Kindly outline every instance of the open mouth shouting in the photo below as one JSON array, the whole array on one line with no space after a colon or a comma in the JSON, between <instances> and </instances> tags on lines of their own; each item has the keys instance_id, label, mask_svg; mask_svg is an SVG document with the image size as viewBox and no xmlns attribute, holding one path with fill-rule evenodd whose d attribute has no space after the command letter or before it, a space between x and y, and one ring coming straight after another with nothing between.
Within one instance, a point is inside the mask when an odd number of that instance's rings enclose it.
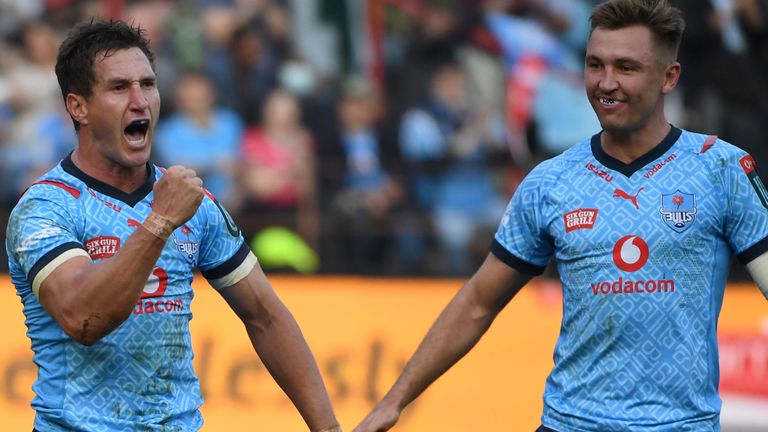
<instances>
[{"instance_id":1,"label":"open mouth shouting","mask_svg":"<svg viewBox=\"0 0 768 432\"><path fill-rule=\"evenodd\" d=\"M136 147L142 146L145 142L147 135L149 129L150 123L149 119L141 119L131 122L124 130L124 135L129 144Z\"/></svg>"}]
</instances>

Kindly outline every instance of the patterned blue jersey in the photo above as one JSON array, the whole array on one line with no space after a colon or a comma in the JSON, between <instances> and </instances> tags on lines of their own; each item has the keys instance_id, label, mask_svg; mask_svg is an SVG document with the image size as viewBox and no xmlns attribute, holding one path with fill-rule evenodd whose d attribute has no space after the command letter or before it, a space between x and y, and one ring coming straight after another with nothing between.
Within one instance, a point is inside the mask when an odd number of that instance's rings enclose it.
<instances>
[{"instance_id":1,"label":"patterned blue jersey","mask_svg":"<svg viewBox=\"0 0 768 432\"><path fill-rule=\"evenodd\" d=\"M67 158L30 187L13 210L8 224L7 245L12 280L21 299L38 373L33 389L36 395L31 404L36 411L35 428L41 431L197 431L203 423L198 409L202 402L198 379L193 371L190 332L193 269L198 268L216 289L229 286L246 275L255 266L255 259L226 211L209 195L192 218L171 235L130 317L112 332L91 346L84 346L70 338L42 307L37 297L40 284L61 262L78 255L89 256L95 263L114 255L151 211L153 183L163 175L160 169L150 165L150 174L145 184L132 194L126 194L83 173Z\"/></svg>"},{"instance_id":2,"label":"patterned blue jersey","mask_svg":"<svg viewBox=\"0 0 768 432\"><path fill-rule=\"evenodd\" d=\"M721 140L674 128L657 147L633 163L626 165L603 152L599 134L535 168L525 179L511 201L496 234L491 251L510 266L528 274L540 274L552 256L556 257L563 287L563 319L554 354L554 367L545 384L543 425L562 431L718 431L721 402L718 393L719 371L716 329L732 253L745 264L768 250L768 195L756 174L753 159L743 151Z\"/></svg>"}]
</instances>

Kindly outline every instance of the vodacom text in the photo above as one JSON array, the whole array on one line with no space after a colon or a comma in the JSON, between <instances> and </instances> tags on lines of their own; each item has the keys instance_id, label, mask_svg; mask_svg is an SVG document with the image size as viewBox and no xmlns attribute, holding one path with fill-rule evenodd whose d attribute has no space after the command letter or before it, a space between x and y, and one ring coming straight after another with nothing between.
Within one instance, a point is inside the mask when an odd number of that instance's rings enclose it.
<instances>
[{"instance_id":1,"label":"vodacom text","mask_svg":"<svg viewBox=\"0 0 768 432\"><path fill-rule=\"evenodd\" d=\"M594 295L603 294L623 294L663 293L675 292L675 284L674 280L665 279L655 280L639 280L635 281L629 280L625 280L620 276L616 281L610 282L611 281L595 282L590 285Z\"/></svg>"},{"instance_id":2,"label":"vodacom text","mask_svg":"<svg viewBox=\"0 0 768 432\"><path fill-rule=\"evenodd\" d=\"M635 280L625 279L622 275L616 279L605 281L596 281L590 284L594 295L621 294L671 293L675 291L675 281L669 279ZM650 249L644 239L637 235L625 235L616 242L613 249L613 262L617 269L627 273L633 273L644 267L650 256Z\"/></svg>"}]
</instances>

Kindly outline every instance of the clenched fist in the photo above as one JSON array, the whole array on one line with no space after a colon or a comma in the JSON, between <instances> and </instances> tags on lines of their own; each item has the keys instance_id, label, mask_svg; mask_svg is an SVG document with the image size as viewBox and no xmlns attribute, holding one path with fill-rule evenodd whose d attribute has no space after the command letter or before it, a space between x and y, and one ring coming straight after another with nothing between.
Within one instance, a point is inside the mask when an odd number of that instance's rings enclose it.
<instances>
[{"instance_id":1,"label":"clenched fist","mask_svg":"<svg viewBox=\"0 0 768 432\"><path fill-rule=\"evenodd\" d=\"M154 196L153 211L172 223L174 228L182 225L194 215L201 203L204 195L202 179L198 177L195 170L176 165L168 168L163 176L155 183L153 188Z\"/></svg>"}]
</instances>

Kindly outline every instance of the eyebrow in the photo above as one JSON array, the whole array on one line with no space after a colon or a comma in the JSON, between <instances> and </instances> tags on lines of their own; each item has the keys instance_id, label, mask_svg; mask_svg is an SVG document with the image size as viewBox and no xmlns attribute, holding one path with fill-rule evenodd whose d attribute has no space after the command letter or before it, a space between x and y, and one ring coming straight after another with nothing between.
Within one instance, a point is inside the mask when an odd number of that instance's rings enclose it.
<instances>
[{"instance_id":1,"label":"eyebrow","mask_svg":"<svg viewBox=\"0 0 768 432\"><path fill-rule=\"evenodd\" d=\"M624 63L636 65L642 65L642 61L635 58L627 57L620 57L614 59L608 63L620 64ZM606 63L603 59L597 56L593 55L585 55L585 61L598 61L604 63Z\"/></svg>"},{"instance_id":2,"label":"eyebrow","mask_svg":"<svg viewBox=\"0 0 768 432\"><path fill-rule=\"evenodd\" d=\"M135 80L130 79L122 77L111 78L105 81L105 85L109 86L121 84L126 84L134 81L143 82L149 81L156 82L156 76L151 75L147 75Z\"/></svg>"}]
</instances>

